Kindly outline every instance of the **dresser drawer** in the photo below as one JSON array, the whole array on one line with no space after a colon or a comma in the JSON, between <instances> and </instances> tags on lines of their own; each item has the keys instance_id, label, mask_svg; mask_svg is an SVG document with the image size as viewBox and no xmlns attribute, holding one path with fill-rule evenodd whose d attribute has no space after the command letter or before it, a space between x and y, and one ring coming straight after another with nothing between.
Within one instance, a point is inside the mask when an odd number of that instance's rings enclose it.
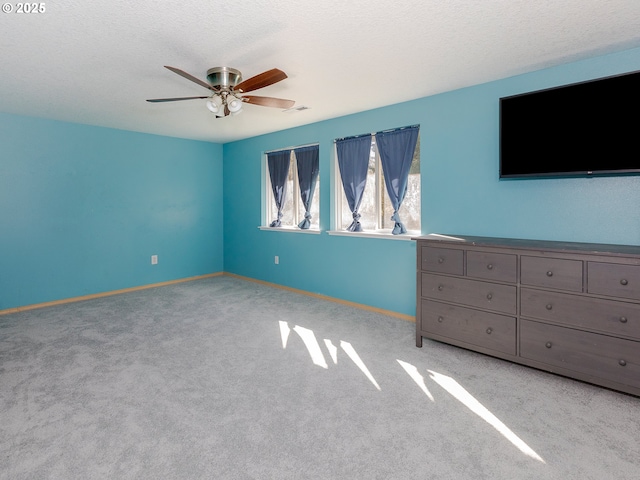
<instances>
[{"instance_id":1,"label":"dresser drawer","mask_svg":"<svg viewBox=\"0 0 640 480\"><path fill-rule=\"evenodd\" d=\"M514 318L432 301L423 299L421 307L421 330L492 350L512 355L516 355L516 322Z\"/></svg>"},{"instance_id":2,"label":"dresser drawer","mask_svg":"<svg viewBox=\"0 0 640 480\"><path fill-rule=\"evenodd\" d=\"M450 277L423 273L421 278L422 296L437 300L455 303L492 310L497 312L515 315L517 310L517 295L515 286L497 284L464 278Z\"/></svg>"},{"instance_id":3,"label":"dresser drawer","mask_svg":"<svg viewBox=\"0 0 640 480\"><path fill-rule=\"evenodd\" d=\"M441 248L424 246L422 249L422 270L430 271L438 273L442 273L458 275L463 275L463 260L464 254L463 250Z\"/></svg>"},{"instance_id":4,"label":"dresser drawer","mask_svg":"<svg viewBox=\"0 0 640 480\"><path fill-rule=\"evenodd\" d=\"M640 265L625 265L594 262L588 262L587 267L588 292L591 293L640 300Z\"/></svg>"},{"instance_id":5,"label":"dresser drawer","mask_svg":"<svg viewBox=\"0 0 640 480\"><path fill-rule=\"evenodd\" d=\"M569 370L635 387L640 387L640 342L623 339L525 320L520 321L520 355L525 358L553 366L561 367Z\"/></svg>"},{"instance_id":6,"label":"dresser drawer","mask_svg":"<svg viewBox=\"0 0 640 480\"><path fill-rule=\"evenodd\" d=\"M582 270L583 270L582 261L542 257L521 256L521 284L527 285L537 286L577 292L582 292L582 285L583 281Z\"/></svg>"},{"instance_id":7,"label":"dresser drawer","mask_svg":"<svg viewBox=\"0 0 640 480\"><path fill-rule=\"evenodd\" d=\"M547 320L566 325L609 334L630 337L640 340L640 304L636 304L599 299L576 295L522 288L520 312L522 316Z\"/></svg>"},{"instance_id":8,"label":"dresser drawer","mask_svg":"<svg viewBox=\"0 0 640 480\"><path fill-rule=\"evenodd\" d=\"M468 251L466 260L467 270L467 276L483 279L515 283L517 279L517 255L488 252Z\"/></svg>"}]
</instances>

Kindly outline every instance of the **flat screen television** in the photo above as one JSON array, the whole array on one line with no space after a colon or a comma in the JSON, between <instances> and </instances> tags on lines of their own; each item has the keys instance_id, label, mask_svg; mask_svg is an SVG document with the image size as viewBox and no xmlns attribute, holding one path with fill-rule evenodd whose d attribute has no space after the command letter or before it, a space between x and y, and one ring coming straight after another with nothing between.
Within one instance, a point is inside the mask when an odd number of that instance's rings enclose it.
<instances>
[{"instance_id":1,"label":"flat screen television","mask_svg":"<svg viewBox=\"0 0 640 480\"><path fill-rule=\"evenodd\" d=\"M640 71L501 98L500 103L500 178L510 178L640 174Z\"/></svg>"}]
</instances>

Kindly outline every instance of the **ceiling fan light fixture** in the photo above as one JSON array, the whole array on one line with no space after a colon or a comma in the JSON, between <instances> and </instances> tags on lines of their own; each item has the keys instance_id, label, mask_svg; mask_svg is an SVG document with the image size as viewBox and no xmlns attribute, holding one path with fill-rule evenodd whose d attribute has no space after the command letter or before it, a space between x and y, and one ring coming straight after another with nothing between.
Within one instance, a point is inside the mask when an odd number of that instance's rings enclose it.
<instances>
[{"instance_id":1,"label":"ceiling fan light fixture","mask_svg":"<svg viewBox=\"0 0 640 480\"><path fill-rule=\"evenodd\" d=\"M207 100L206 105L207 107L212 113L217 114L221 112L222 100L219 95L213 95Z\"/></svg>"},{"instance_id":2,"label":"ceiling fan light fixture","mask_svg":"<svg viewBox=\"0 0 640 480\"><path fill-rule=\"evenodd\" d=\"M227 98L227 105L230 113L238 113L242 108L242 100L234 95L229 95Z\"/></svg>"}]
</instances>

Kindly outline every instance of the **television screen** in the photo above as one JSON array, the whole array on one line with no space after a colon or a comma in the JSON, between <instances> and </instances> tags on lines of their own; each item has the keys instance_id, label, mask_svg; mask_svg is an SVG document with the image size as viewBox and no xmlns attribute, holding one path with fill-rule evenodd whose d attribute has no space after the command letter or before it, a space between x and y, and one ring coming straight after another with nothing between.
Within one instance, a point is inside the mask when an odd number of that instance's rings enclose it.
<instances>
[{"instance_id":1,"label":"television screen","mask_svg":"<svg viewBox=\"0 0 640 480\"><path fill-rule=\"evenodd\" d=\"M602 175L640 173L640 71L632 73L502 98L500 100L500 178L542 176L561 176Z\"/></svg>"}]
</instances>

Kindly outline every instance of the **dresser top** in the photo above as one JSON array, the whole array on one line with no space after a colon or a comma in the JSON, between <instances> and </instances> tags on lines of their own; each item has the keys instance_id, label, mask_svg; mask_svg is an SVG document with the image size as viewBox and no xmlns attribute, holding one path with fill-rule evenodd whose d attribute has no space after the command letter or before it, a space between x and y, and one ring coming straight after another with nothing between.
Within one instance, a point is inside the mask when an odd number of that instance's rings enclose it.
<instances>
[{"instance_id":1,"label":"dresser top","mask_svg":"<svg viewBox=\"0 0 640 480\"><path fill-rule=\"evenodd\" d=\"M417 241L428 241L451 245L461 245L476 246L497 247L517 249L536 249L548 251L564 252L569 253L577 251L586 253L615 255L636 256L640 257L640 246L630 245L602 244L537 240L473 236L444 234L431 234L412 238Z\"/></svg>"}]
</instances>

